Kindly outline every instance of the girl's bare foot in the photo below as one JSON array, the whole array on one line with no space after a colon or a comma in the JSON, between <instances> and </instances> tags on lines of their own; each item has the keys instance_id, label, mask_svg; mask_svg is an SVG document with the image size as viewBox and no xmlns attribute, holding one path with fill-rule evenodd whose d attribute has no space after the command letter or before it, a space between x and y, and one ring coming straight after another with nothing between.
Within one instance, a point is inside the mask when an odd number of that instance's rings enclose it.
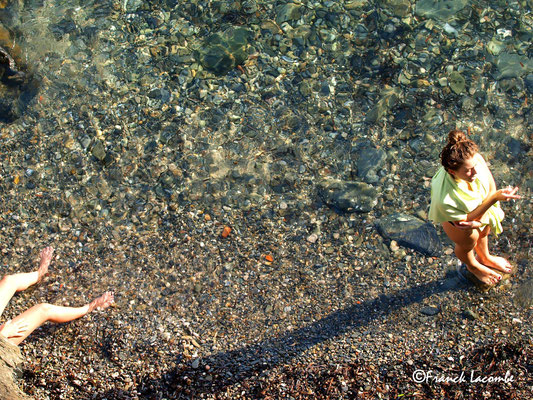
<instances>
[{"instance_id":1,"label":"girl's bare foot","mask_svg":"<svg viewBox=\"0 0 533 400\"><path fill-rule=\"evenodd\" d=\"M479 280L483 283L487 285L494 285L501 280L502 276L491 269L481 264L478 266L467 266L468 271L469 271Z\"/></svg>"},{"instance_id":2,"label":"girl's bare foot","mask_svg":"<svg viewBox=\"0 0 533 400\"><path fill-rule=\"evenodd\" d=\"M89 305L89 312L93 311L95 309L99 308L104 309L110 306L114 301L114 293L109 291L103 294L99 297L93 300Z\"/></svg>"},{"instance_id":3,"label":"girl's bare foot","mask_svg":"<svg viewBox=\"0 0 533 400\"><path fill-rule=\"evenodd\" d=\"M40 263L37 273L38 271L38 281L39 281L47 274L49 265L50 265L54 251L53 247L49 246L41 250L40 255Z\"/></svg>"},{"instance_id":4,"label":"girl's bare foot","mask_svg":"<svg viewBox=\"0 0 533 400\"><path fill-rule=\"evenodd\" d=\"M508 260L502 257L495 256L489 255L489 256L482 259L481 258L479 259L480 263L489 267L505 273L511 273L512 271L512 267Z\"/></svg>"}]
</instances>

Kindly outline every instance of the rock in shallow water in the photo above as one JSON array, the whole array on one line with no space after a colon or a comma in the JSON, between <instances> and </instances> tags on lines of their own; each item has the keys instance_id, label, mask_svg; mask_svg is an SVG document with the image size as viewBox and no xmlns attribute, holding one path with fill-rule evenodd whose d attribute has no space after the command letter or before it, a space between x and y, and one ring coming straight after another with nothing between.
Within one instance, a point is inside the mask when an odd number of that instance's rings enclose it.
<instances>
[{"instance_id":1,"label":"rock in shallow water","mask_svg":"<svg viewBox=\"0 0 533 400\"><path fill-rule=\"evenodd\" d=\"M498 72L496 79L500 80L508 78L514 78L522 76L532 72L533 70L533 61L525 56L521 56L517 54L506 53L502 53L493 63L497 66Z\"/></svg>"},{"instance_id":2,"label":"rock in shallow water","mask_svg":"<svg viewBox=\"0 0 533 400\"><path fill-rule=\"evenodd\" d=\"M387 157L386 153L381 149L377 149L371 142L362 142L357 145L355 165L356 164L357 169L357 176L368 183L377 183L379 179L377 174L383 167Z\"/></svg>"},{"instance_id":3,"label":"rock in shallow water","mask_svg":"<svg viewBox=\"0 0 533 400\"><path fill-rule=\"evenodd\" d=\"M366 213L371 211L377 205L378 195L377 190L372 186L362 182L349 181L345 181L334 179L326 179L319 184L318 189L318 195L329 207L339 212L349 212Z\"/></svg>"},{"instance_id":4,"label":"rock in shallow water","mask_svg":"<svg viewBox=\"0 0 533 400\"><path fill-rule=\"evenodd\" d=\"M458 12L465 8L468 3L468 0L421 0L416 2L415 10L415 14L424 17L446 21L450 19Z\"/></svg>"},{"instance_id":5,"label":"rock in shallow water","mask_svg":"<svg viewBox=\"0 0 533 400\"><path fill-rule=\"evenodd\" d=\"M415 217L408 215L399 213L387 216L376 221L376 226L380 234L386 239L393 240L406 247L411 248L424 254L431 256L436 256L440 254L442 246L437 234L436 230L430 222L425 222Z\"/></svg>"},{"instance_id":6,"label":"rock in shallow water","mask_svg":"<svg viewBox=\"0 0 533 400\"><path fill-rule=\"evenodd\" d=\"M199 62L208 70L218 75L226 74L238 65L242 64L248 57L247 51L249 43L253 36L252 32L244 28L239 27L235 28L232 27L222 33L217 33L209 36L200 50L197 57Z\"/></svg>"}]
</instances>

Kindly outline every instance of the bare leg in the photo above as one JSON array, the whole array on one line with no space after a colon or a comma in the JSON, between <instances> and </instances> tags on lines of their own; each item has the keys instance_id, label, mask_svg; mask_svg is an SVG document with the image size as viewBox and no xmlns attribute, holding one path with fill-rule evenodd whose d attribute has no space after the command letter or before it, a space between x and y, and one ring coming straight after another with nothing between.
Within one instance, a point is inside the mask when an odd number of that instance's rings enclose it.
<instances>
[{"instance_id":1,"label":"bare leg","mask_svg":"<svg viewBox=\"0 0 533 400\"><path fill-rule=\"evenodd\" d=\"M30 286L38 282L48 272L48 268L50 264L54 250L52 247L47 247L40 251L40 264L37 271L26 273L20 273L4 276L0 281L0 315L1 315L7 304L15 293L26 289Z\"/></svg>"},{"instance_id":2,"label":"bare leg","mask_svg":"<svg viewBox=\"0 0 533 400\"><path fill-rule=\"evenodd\" d=\"M93 300L92 302L81 307L63 307L44 303L36 305L32 307L12 320L13 324L23 320L27 325L27 329L18 337L9 337L8 340L12 343L18 345L36 329L44 323L48 321L56 323L62 323L71 321L80 318L98 308L104 309L110 306L114 300L114 296L113 292L106 292L99 297Z\"/></svg>"},{"instance_id":3,"label":"bare leg","mask_svg":"<svg viewBox=\"0 0 533 400\"><path fill-rule=\"evenodd\" d=\"M442 225L449 238L456 244L455 249L456 256L466 265L468 270L473 274L482 282L488 285L493 285L501 279L501 275L482 264L475 258L474 249L481 235L477 229L467 230L462 230L453 226L452 224L445 222Z\"/></svg>"},{"instance_id":4,"label":"bare leg","mask_svg":"<svg viewBox=\"0 0 533 400\"><path fill-rule=\"evenodd\" d=\"M512 269L511 265L505 258L501 257L494 256L489 254L488 243L488 236L490 232L490 226L487 225L485 229L481 233L480 237L475 247L475 250L478 256L481 263L485 265L506 273L510 273Z\"/></svg>"}]
</instances>

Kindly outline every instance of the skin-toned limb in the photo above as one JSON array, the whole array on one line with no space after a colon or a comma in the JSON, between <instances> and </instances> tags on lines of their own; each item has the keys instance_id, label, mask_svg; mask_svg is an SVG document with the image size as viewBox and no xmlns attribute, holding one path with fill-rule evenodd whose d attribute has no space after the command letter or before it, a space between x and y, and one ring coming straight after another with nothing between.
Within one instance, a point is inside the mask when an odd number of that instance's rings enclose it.
<instances>
[{"instance_id":1,"label":"skin-toned limb","mask_svg":"<svg viewBox=\"0 0 533 400\"><path fill-rule=\"evenodd\" d=\"M495 269L502 272L509 273L512 271L512 267L508 261L505 258L491 255L488 248L488 235L490 232L490 226L486 226L481 235L475 247L475 251L478 257L479 262L487 266Z\"/></svg>"},{"instance_id":2,"label":"skin-toned limb","mask_svg":"<svg viewBox=\"0 0 533 400\"><path fill-rule=\"evenodd\" d=\"M44 323L48 321L56 323L62 323L71 321L80 318L98 308L104 309L110 306L114 300L114 296L113 292L106 292L99 297L93 300L92 302L81 307L63 307L44 303L36 305L29 309L12 320L13 325L22 322L28 326L24 331L20 332L15 336L7 337L10 342L17 345L19 344L36 329Z\"/></svg>"},{"instance_id":3,"label":"skin-toned limb","mask_svg":"<svg viewBox=\"0 0 533 400\"><path fill-rule=\"evenodd\" d=\"M54 251L54 248L50 246L47 247L41 250L40 255L40 261L38 271L38 281L42 280L42 279L48 272L48 268L52 260L53 255Z\"/></svg>"},{"instance_id":4,"label":"skin-toned limb","mask_svg":"<svg viewBox=\"0 0 533 400\"><path fill-rule=\"evenodd\" d=\"M474 249L481 235L480 231L478 229L466 230L457 228L449 223L443 223L442 225L445 232L450 239L456 244L455 249L456 256L466 265L468 270L478 278L482 282L488 285L494 285L501 279L501 275L480 263L475 257Z\"/></svg>"},{"instance_id":5,"label":"skin-toned limb","mask_svg":"<svg viewBox=\"0 0 533 400\"><path fill-rule=\"evenodd\" d=\"M509 187L502 189L498 190L491 194L474 210L467 215L467 221L472 221L481 219L488 209L498 201L507 201L513 199L520 199L521 197L516 194L518 187Z\"/></svg>"},{"instance_id":6,"label":"skin-toned limb","mask_svg":"<svg viewBox=\"0 0 533 400\"><path fill-rule=\"evenodd\" d=\"M16 274L4 276L0 281L0 316L5 308L5 307L14 294L25 289L41 280L44 275L48 272L48 268L52 259L54 249L51 247L47 247L40 252L40 264L38 270L33 272Z\"/></svg>"},{"instance_id":7,"label":"skin-toned limb","mask_svg":"<svg viewBox=\"0 0 533 400\"><path fill-rule=\"evenodd\" d=\"M11 337L18 337L22 335L22 333L26 331L28 327L28 325L25 320L21 319L15 322L11 320L8 321L4 324L0 326L0 334L6 337L6 338Z\"/></svg>"},{"instance_id":8,"label":"skin-toned limb","mask_svg":"<svg viewBox=\"0 0 533 400\"><path fill-rule=\"evenodd\" d=\"M454 225L456 228L464 230L471 230L476 228L480 228L482 225L482 223L478 221L451 221Z\"/></svg>"}]
</instances>

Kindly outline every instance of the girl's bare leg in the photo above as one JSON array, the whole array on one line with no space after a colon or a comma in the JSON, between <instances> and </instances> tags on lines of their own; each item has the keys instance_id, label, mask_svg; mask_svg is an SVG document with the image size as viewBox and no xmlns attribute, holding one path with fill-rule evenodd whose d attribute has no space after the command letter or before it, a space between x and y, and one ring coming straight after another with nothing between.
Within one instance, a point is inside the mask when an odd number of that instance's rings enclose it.
<instances>
[{"instance_id":1,"label":"girl's bare leg","mask_svg":"<svg viewBox=\"0 0 533 400\"><path fill-rule=\"evenodd\" d=\"M455 249L456 256L466 265L468 270L473 274L482 282L488 285L494 285L501 279L501 275L482 264L475 258L474 250L481 235L477 229L467 230L463 230L455 227L451 224L446 222L442 224L442 225L445 232L452 241L456 244Z\"/></svg>"},{"instance_id":2,"label":"girl's bare leg","mask_svg":"<svg viewBox=\"0 0 533 400\"><path fill-rule=\"evenodd\" d=\"M88 304L81 307L63 307L44 303L36 305L29 309L12 320L13 324L23 320L27 325L27 329L18 337L9 337L8 340L12 343L18 345L36 329L44 323L48 321L56 323L62 323L71 321L80 318L98 308L104 309L110 306L114 300L114 296L113 292L106 292Z\"/></svg>"},{"instance_id":3,"label":"girl's bare leg","mask_svg":"<svg viewBox=\"0 0 533 400\"><path fill-rule=\"evenodd\" d=\"M48 272L48 268L52 259L54 249L51 247L47 247L40 251L40 264L37 271L26 273L20 273L4 276L0 281L0 315L1 315L7 304L15 293L26 289L30 286L38 282Z\"/></svg>"},{"instance_id":4,"label":"girl's bare leg","mask_svg":"<svg viewBox=\"0 0 533 400\"><path fill-rule=\"evenodd\" d=\"M488 236L490 232L490 226L487 225L485 229L481 233L480 237L475 247L475 251L478 257L480 262L485 265L506 273L510 273L512 269L511 265L505 258L491 255L488 248Z\"/></svg>"}]
</instances>

